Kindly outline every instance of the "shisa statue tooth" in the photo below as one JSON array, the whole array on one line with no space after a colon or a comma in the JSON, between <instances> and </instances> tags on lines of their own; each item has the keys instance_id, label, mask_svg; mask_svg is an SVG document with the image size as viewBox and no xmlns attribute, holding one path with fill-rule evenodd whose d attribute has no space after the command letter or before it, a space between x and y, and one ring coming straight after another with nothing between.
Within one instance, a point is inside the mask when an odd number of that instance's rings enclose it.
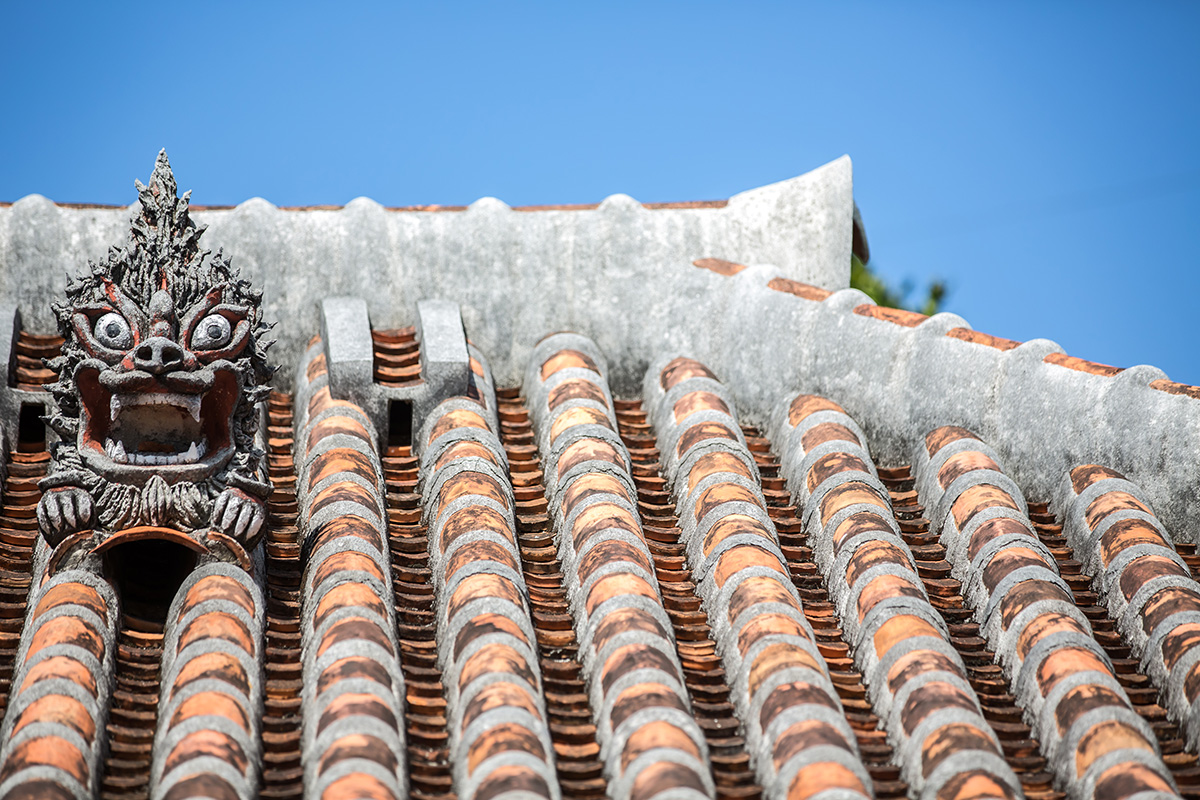
<instances>
[{"instance_id":1,"label":"shisa statue tooth","mask_svg":"<svg viewBox=\"0 0 1200 800\"><path fill-rule=\"evenodd\" d=\"M122 401L120 395L116 394L113 394L110 401L110 421L116 421L122 407Z\"/></svg>"},{"instance_id":2,"label":"shisa statue tooth","mask_svg":"<svg viewBox=\"0 0 1200 800\"><path fill-rule=\"evenodd\" d=\"M185 460L188 462L195 462L199 460L200 456L196 442L192 441L185 455Z\"/></svg>"},{"instance_id":3,"label":"shisa statue tooth","mask_svg":"<svg viewBox=\"0 0 1200 800\"><path fill-rule=\"evenodd\" d=\"M185 397L186 406L192 418L196 423L200 423L201 396L197 395L189 395Z\"/></svg>"},{"instance_id":4,"label":"shisa statue tooth","mask_svg":"<svg viewBox=\"0 0 1200 800\"><path fill-rule=\"evenodd\" d=\"M117 441L114 445L113 452L111 458L115 461L121 463L128 463L128 456L123 442Z\"/></svg>"}]
</instances>

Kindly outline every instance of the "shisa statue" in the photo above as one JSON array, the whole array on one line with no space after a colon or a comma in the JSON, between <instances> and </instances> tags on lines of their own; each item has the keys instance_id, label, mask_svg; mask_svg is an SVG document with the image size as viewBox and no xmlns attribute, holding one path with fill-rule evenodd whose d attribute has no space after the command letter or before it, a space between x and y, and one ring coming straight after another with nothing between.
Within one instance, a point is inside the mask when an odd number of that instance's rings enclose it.
<instances>
[{"instance_id":1,"label":"shisa statue","mask_svg":"<svg viewBox=\"0 0 1200 800\"><path fill-rule=\"evenodd\" d=\"M147 526L172 531L195 540L219 560L236 560L252 550L263 533L268 483L262 449L256 444L260 403L269 392L270 375L260 292L253 289L223 255L200 248L203 229L189 218L189 192L180 197L165 153L161 152L148 186L137 183L141 205L124 245L114 247L84 275L68 281L65 300L53 306L64 342L61 355L47 362L59 379L48 387L56 406L46 421L61 439L52 446L52 463L37 511L41 531L49 546L92 550L117 531Z\"/></svg>"}]
</instances>

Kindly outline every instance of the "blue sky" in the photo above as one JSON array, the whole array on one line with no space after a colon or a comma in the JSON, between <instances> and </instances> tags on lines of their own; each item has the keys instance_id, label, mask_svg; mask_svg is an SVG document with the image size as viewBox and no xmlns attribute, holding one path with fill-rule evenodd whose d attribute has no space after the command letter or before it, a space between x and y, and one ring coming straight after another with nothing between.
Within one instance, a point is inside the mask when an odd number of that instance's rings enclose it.
<instances>
[{"instance_id":1,"label":"blue sky","mask_svg":"<svg viewBox=\"0 0 1200 800\"><path fill-rule=\"evenodd\" d=\"M952 289L946 306L980 330L1014 339L1052 338L1073 355L1122 366L1151 362L1179 381L1200 384L1193 308L1200 286L1193 237L1200 211L1200 5L1183 3L827 4L758 3L459 4L208 4L8 4L0 40L0 201L36 192L62 202L130 203L133 177L147 178L157 149L167 147L179 181L202 204L233 204L257 195L279 204L341 204L364 194L386 205L463 204L489 194L512 204L593 202L620 191L644 201L714 199L804 172L845 153L854 158L856 197L867 226L874 266L895 283L944 278Z\"/></svg>"}]
</instances>

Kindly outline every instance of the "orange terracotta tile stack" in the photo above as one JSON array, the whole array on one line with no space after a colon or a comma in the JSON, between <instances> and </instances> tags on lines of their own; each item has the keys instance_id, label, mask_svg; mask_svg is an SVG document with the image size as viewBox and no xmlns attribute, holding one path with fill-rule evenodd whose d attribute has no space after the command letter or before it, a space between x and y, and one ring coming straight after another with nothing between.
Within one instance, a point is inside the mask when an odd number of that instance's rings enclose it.
<instances>
[{"instance_id":1,"label":"orange terracotta tile stack","mask_svg":"<svg viewBox=\"0 0 1200 800\"><path fill-rule=\"evenodd\" d=\"M944 620L929 601L912 554L902 538L886 490L869 455L861 428L835 403L813 395L799 395L785 408L777 425L783 475L803 516L816 563L823 573L857 663L861 667L873 706L889 733L902 774L921 798L1020 797L1020 782L1007 763L996 734L986 720L963 663L952 643Z\"/></svg>"},{"instance_id":2,"label":"orange terracotta tile stack","mask_svg":"<svg viewBox=\"0 0 1200 800\"><path fill-rule=\"evenodd\" d=\"M1035 728L1051 768L1071 798L1102 800L1178 796L1170 772L1161 760L1153 730L1133 708L1083 613L1075 606L1071 589L1060 575L1054 557L1034 534L1025 499L1013 481L1005 474L995 452L966 429L945 426L928 434L914 457L914 477L934 531L940 532L949 560L964 586L964 595L974 608L981 628L1004 668L1012 692Z\"/></svg>"},{"instance_id":3,"label":"orange terracotta tile stack","mask_svg":"<svg viewBox=\"0 0 1200 800\"><path fill-rule=\"evenodd\" d=\"M1113 470L1097 465L1082 465L1072 470L1063 482L1055 504L1066 538L1087 574L1095 577L1094 586L1134 657L1141 659L1141 669L1161 692L1171 718L1180 724L1187 736L1188 748L1194 752L1200 741L1200 589L1188 565L1176 550L1172 537L1153 512L1140 487Z\"/></svg>"},{"instance_id":4,"label":"orange terracotta tile stack","mask_svg":"<svg viewBox=\"0 0 1200 800\"><path fill-rule=\"evenodd\" d=\"M436 591L437 645L446 693L451 765L455 792L460 799L489 798L511 792L526 797L560 798L552 746L542 694L542 680L516 535L513 494L504 451L484 407L471 398L449 398L433 410L419 437L421 489L429 535L430 566Z\"/></svg>"},{"instance_id":5,"label":"orange terracotta tile stack","mask_svg":"<svg viewBox=\"0 0 1200 800\"><path fill-rule=\"evenodd\" d=\"M99 790L100 762L105 747L104 726L111 694L117 618L117 598L109 585L86 571L70 569L59 572L36 588L30 600L31 611L21 643L8 711L5 717L0 750L0 797L54 800L93 796Z\"/></svg>"},{"instance_id":6,"label":"orange terracotta tile stack","mask_svg":"<svg viewBox=\"0 0 1200 800\"><path fill-rule=\"evenodd\" d=\"M821 796L848 798L871 796L871 779L859 756L856 738L848 723L802 607L763 498L756 467L742 435L730 395L705 366L692 359L678 358L651 367L644 384L644 395L657 436L664 474L676 498L687 559L718 644L757 773L768 796L802 798Z\"/></svg>"},{"instance_id":7,"label":"orange terracotta tile stack","mask_svg":"<svg viewBox=\"0 0 1200 800\"><path fill-rule=\"evenodd\" d=\"M212 563L199 567L182 585L169 615L164 640L159 717L151 775L153 797L209 796L250 800L258 795L261 755L260 733L263 685L262 635L264 614L262 591L246 571L228 564Z\"/></svg>"},{"instance_id":8,"label":"orange terracotta tile stack","mask_svg":"<svg viewBox=\"0 0 1200 800\"><path fill-rule=\"evenodd\" d=\"M311 346L297 378L295 464L305 571L302 587L303 685L302 761L305 772L306 796L314 798L401 798L407 796L403 715L404 685L399 663L381 466L376 433L368 417L355 404L331 399L320 341Z\"/></svg>"},{"instance_id":9,"label":"orange terracotta tile stack","mask_svg":"<svg viewBox=\"0 0 1200 800\"><path fill-rule=\"evenodd\" d=\"M15 660L27 614L31 583L31 569L34 550L40 538L35 510L42 494L37 483L46 473L50 458L49 453L43 449L36 452L13 452L0 454L0 461L6 461L0 510L0 710L6 709L12 689L12 677L17 665Z\"/></svg>"},{"instance_id":10,"label":"orange terracotta tile stack","mask_svg":"<svg viewBox=\"0 0 1200 800\"><path fill-rule=\"evenodd\" d=\"M611 798L650 798L670 786L673 798L711 798L714 792L704 734L693 716L672 630L656 580L654 564L638 520L637 491L630 473L630 457L618 434L612 397L602 371L603 357L590 339L566 332L545 339L535 348L523 387L531 409L566 586L570 596Z\"/></svg>"},{"instance_id":11,"label":"orange terracotta tile stack","mask_svg":"<svg viewBox=\"0 0 1200 800\"><path fill-rule=\"evenodd\" d=\"M64 340L57 334L38 335L23 329L19 332L17 340L14 344L15 360L13 375L14 384L16 388L35 392L42 391L43 385L56 380L56 373L44 365L43 360L57 356Z\"/></svg>"}]
</instances>

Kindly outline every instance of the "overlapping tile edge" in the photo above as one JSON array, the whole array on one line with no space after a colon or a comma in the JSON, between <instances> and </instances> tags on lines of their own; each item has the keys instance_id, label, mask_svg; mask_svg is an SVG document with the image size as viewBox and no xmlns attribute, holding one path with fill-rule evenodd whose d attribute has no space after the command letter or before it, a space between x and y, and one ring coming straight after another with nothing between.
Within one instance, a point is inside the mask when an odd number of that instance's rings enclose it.
<instances>
[{"instance_id":1,"label":"overlapping tile edge","mask_svg":"<svg viewBox=\"0 0 1200 800\"><path fill-rule=\"evenodd\" d=\"M366 414L354 404L331 398L321 341L313 342L296 375L295 459L304 565L302 600L302 759L306 795L313 797L361 795L399 799L408 796L405 770L404 683L399 663L386 522L387 517L377 433Z\"/></svg>"},{"instance_id":2,"label":"overlapping tile edge","mask_svg":"<svg viewBox=\"0 0 1200 800\"><path fill-rule=\"evenodd\" d=\"M705 736L694 718L676 650L676 645L639 520L629 455L618 434L611 393L603 376L604 359L590 339L565 332L548 337L536 347L522 387L532 414L545 474L549 509L557 533L558 549L579 640L611 798L650 798L669 786L678 799L714 797Z\"/></svg>"},{"instance_id":3,"label":"overlapping tile edge","mask_svg":"<svg viewBox=\"0 0 1200 800\"><path fill-rule=\"evenodd\" d=\"M495 400L485 360L472 348L478 397L449 398L435 407L417 438L420 461L419 483L429 535L430 568L434 579L438 653L446 697L452 773L456 794L463 800L486 800L510 793L527 797L560 798L536 644L516 536L513 489L507 474L507 458L495 431Z\"/></svg>"},{"instance_id":4,"label":"overlapping tile edge","mask_svg":"<svg viewBox=\"0 0 1200 800\"><path fill-rule=\"evenodd\" d=\"M1161 692L1170 715L1186 732L1188 747L1194 750L1200 743L1200 589L1189 568L1177 552L1170 535L1155 516L1143 490L1116 471L1097 465L1080 465L1064 477L1053 506L1064 523L1064 534L1093 581L1125 643L1131 647L1133 655L1141 659L1141 668Z\"/></svg>"},{"instance_id":5,"label":"overlapping tile edge","mask_svg":"<svg viewBox=\"0 0 1200 800\"><path fill-rule=\"evenodd\" d=\"M1178 797L1171 773L1161 760L1154 732L1133 708L1091 626L1073 602L1071 590L1061 579L1054 558L1034 534L1023 495L1003 470L996 452L964 428L945 426L932 431L914 453L915 478L935 531L940 530L950 558L986 635L1006 671L1012 692L1038 732L1046 756L1071 798Z\"/></svg>"},{"instance_id":6,"label":"overlapping tile edge","mask_svg":"<svg viewBox=\"0 0 1200 800\"><path fill-rule=\"evenodd\" d=\"M781 470L803 516L816 562L822 571L868 688L873 705L895 747L904 775L920 797L941 798L989 796L1019 798L1021 784L1004 758L1000 742L985 717L943 619L929 602L912 554L902 538L885 488L880 482L859 425L837 405L817 396L801 395L781 408L774 430L781 456Z\"/></svg>"},{"instance_id":7,"label":"overlapping tile edge","mask_svg":"<svg viewBox=\"0 0 1200 800\"><path fill-rule=\"evenodd\" d=\"M251 800L258 795L261 757L261 724L263 696L263 630L265 610L261 588L244 569L221 563L211 563L197 568L182 584L169 613L164 638L160 703L151 770L152 800L174 800L203 795Z\"/></svg>"},{"instance_id":8,"label":"overlapping tile edge","mask_svg":"<svg viewBox=\"0 0 1200 800\"><path fill-rule=\"evenodd\" d=\"M752 762L768 797L872 798L872 781L858 754L857 740L848 724L788 570L760 490L757 470L737 423L732 397L704 366L690 359L659 359L645 375L643 394L665 463L660 465L678 503L682 542L730 681L732 700L743 725Z\"/></svg>"},{"instance_id":9,"label":"overlapping tile edge","mask_svg":"<svg viewBox=\"0 0 1200 800\"><path fill-rule=\"evenodd\" d=\"M27 623L22 635L9 705L5 715L0 748L0 795L15 798L44 798L52 800L93 796L99 787L101 757L105 747L104 725L111 696L118 607L116 595L110 585L84 570L67 569L44 581L35 579ZM43 545L41 563L48 555Z\"/></svg>"}]
</instances>

